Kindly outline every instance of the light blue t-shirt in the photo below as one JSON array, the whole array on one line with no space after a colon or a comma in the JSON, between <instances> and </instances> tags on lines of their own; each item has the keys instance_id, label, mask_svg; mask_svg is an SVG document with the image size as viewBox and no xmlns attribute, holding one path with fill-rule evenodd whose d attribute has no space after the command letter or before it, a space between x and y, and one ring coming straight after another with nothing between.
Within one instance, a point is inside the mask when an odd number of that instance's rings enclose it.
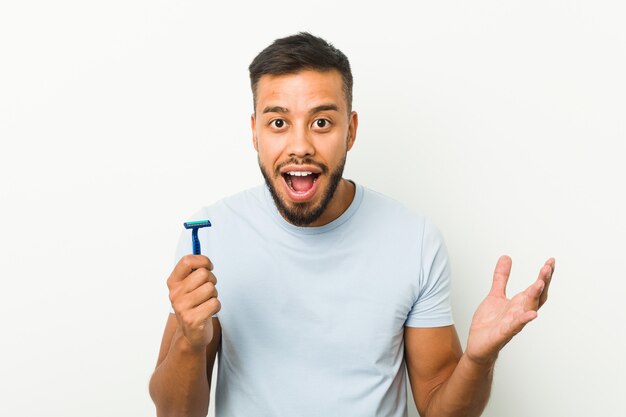
<instances>
[{"instance_id":1,"label":"light blue t-shirt","mask_svg":"<svg viewBox=\"0 0 626 417\"><path fill-rule=\"evenodd\" d=\"M222 308L218 315L222 329L222 341L218 356L218 374L216 392L216 417L235 417L406 416L406 387L403 333L404 327L438 327L453 324L449 296L450 277L446 251L441 235L431 222L411 212L395 201L356 184L355 197L348 209L334 221L322 227L296 227L282 218L265 186L259 186L227 198L201 210L188 220L209 219L214 226L200 230L202 253L212 259ZM190 232L185 230L178 247L177 259L191 252Z\"/></svg>"}]
</instances>

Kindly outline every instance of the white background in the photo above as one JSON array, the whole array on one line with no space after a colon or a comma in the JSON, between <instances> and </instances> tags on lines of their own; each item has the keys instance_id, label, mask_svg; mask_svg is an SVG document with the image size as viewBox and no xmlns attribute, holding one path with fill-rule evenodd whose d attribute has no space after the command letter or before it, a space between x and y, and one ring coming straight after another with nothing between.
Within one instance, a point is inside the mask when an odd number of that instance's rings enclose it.
<instances>
[{"instance_id":1,"label":"white background","mask_svg":"<svg viewBox=\"0 0 626 417\"><path fill-rule=\"evenodd\" d=\"M503 351L498 362L491 402L484 416L623 416L626 387L624 281L626 114L626 13L622 1L534 1L412 2L297 2L95 1L3 2L0 8L0 251L1 295L0 416L151 416L155 412L147 391L168 309L165 280L173 263L174 247L186 216L204 205L262 181L250 139L249 119L252 108L246 68L255 55L273 40L305 29L330 40L350 57L355 80L354 106L361 118L356 144L349 157L345 176L397 199L434 219L447 239L454 275L453 300L457 327L464 342L472 312L489 289L494 262L504 252L515 259L509 292L521 290L534 280L543 261L553 255L558 261L550 299L536 320Z\"/></svg>"}]
</instances>

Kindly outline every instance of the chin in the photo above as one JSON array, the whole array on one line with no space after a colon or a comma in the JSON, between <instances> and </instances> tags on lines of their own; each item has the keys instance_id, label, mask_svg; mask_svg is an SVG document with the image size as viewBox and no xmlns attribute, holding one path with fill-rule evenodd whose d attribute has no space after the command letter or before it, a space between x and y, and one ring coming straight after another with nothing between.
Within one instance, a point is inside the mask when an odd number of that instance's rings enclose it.
<instances>
[{"instance_id":1,"label":"chin","mask_svg":"<svg viewBox=\"0 0 626 417\"><path fill-rule=\"evenodd\" d=\"M307 226L313 223L323 215L334 196L343 174L343 163L333 172L329 175L329 181L325 184L323 178L317 178L315 188L308 199L298 201L284 195L289 193L283 191L286 185L285 180L281 174L277 175L272 178L262 164L259 162L262 174L276 206L281 215L290 223L297 226Z\"/></svg>"}]
</instances>

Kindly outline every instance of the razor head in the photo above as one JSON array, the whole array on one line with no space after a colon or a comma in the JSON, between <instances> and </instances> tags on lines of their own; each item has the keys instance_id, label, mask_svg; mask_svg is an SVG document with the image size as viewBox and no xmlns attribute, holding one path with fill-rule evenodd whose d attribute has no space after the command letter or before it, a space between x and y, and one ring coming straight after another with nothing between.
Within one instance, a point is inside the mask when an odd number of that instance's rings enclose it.
<instances>
[{"instance_id":1,"label":"razor head","mask_svg":"<svg viewBox=\"0 0 626 417\"><path fill-rule=\"evenodd\" d=\"M185 221L184 226L186 229L197 229L207 227L211 227L211 224L209 220L202 220L198 221L194 221L186 222Z\"/></svg>"}]
</instances>

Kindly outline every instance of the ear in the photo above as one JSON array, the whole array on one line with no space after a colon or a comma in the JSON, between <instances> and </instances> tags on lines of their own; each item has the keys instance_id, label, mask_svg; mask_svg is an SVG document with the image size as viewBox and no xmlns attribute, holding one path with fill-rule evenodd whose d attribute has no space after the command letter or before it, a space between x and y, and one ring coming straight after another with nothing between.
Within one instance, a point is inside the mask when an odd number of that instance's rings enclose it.
<instances>
[{"instance_id":1,"label":"ear","mask_svg":"<svg viewBox=\"0 0 626 417\"><path fill-rule=\"evenodd\" d=\"M355 142L358 125L358 114L353 110L349 116L348 136L347 139L347 150L350 151Z\"/></svg>"},{"instance_id":2,"label":"ear","mask_svg":"<svg viewBox=\"0 0 626 417\"><path fill-rule=\"evenodd\" d=\"M256 130L256 124L255 115L254 112L251 116L251 123L252 139L253 145L256 151L258 152L258 144Z\"/></svg>"}]
</instances>

